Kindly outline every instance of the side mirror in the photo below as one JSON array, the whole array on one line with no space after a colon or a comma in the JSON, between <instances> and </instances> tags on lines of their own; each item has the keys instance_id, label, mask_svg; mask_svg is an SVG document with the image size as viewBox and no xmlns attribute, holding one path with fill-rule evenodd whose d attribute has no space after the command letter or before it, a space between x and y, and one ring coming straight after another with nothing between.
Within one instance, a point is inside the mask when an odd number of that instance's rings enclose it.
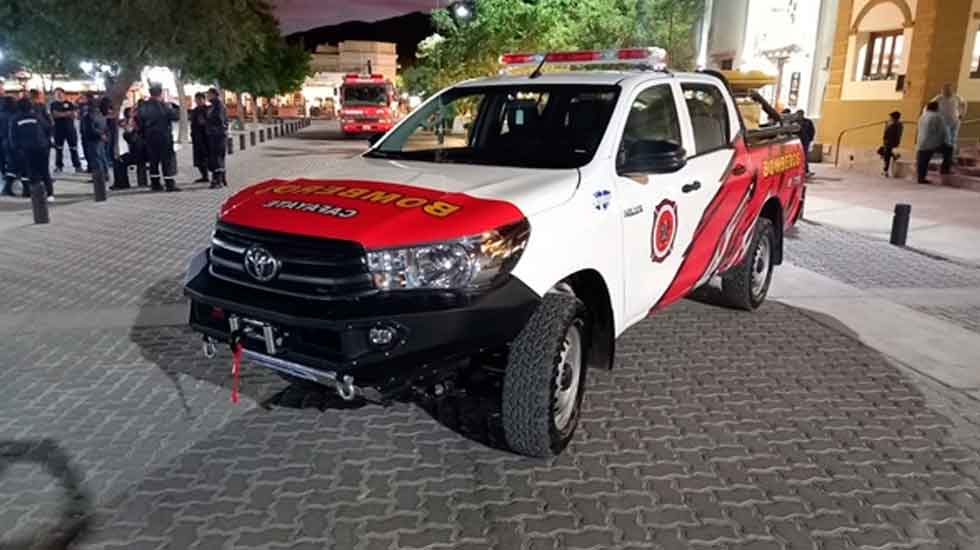
<instances>
[{"instance_id":1,"label":"side mirror","mask_svg":"<svg viewBox=\"0 0 980 550\"><path fill-rule=\"evenodd\" d=\"M382 133L376 133L371 135L370 135L368 139L370 145L373 146L386 134Z\"/></svg>"},{"instance_id":2,"label":"side mirror","mask_svg":"<svg viewBox=\"0 0 980 550\"><path fill-rule=\"evenodd\" d=\"M625 158L619 167L618 172L622 175L633 175L660 174L677 172L685 166L687 154L684 148L675 143L657 140L641 140L632 144L626 153Z\"/></svg>"}]
</instances>

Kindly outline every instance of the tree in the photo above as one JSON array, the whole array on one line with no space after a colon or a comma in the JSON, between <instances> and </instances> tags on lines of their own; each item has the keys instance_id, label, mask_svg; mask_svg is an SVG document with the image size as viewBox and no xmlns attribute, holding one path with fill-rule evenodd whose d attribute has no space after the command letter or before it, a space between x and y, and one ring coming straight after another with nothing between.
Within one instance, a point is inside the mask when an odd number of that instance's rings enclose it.
<instances>
[{"instance_id":1,"label":"tree","mask_svg":"<svg viewBox=\"0 0 980 550\"><path fill-rule=\"evenodd\" d=\"M437 33L419 45L417 64L404 72L404 81L410 92L428 94L460 80L493 74L499 70L498 57L505 52L526 52L610 48L630 46L661 46L668 50L674 66L686 68L689 59L693 59L693 25L704 9L702 0L478 0L474 18L467 22L456 22L445 9L433 11L432 16Z\"/></svg>"},{"instance_id":2,"label":"tree","mask_svg":"<svg viewBox=\"0 0 980 550\"><path fill-rule=\"evenodd\" d=\"M270 97L293 92L301 88L310 71L311 56L301 46L287 43L280 34L277 20L269 13L262 13L256 24L255 44L238 63L231 65L209 61L193 64L193 75L199 79L218 82L225 89L236 93L239 105L238 116L240 123L244 126L244 111L243 94L248 93L255 99L262 97ZM255 108L256 119L258 114Z\"/></svg>"},{"instance_id":3,"label":"tree","mask_svg":"<svg viewBox=\"0 0 980 550\"><path fill-rule=\"evenodd\" d=\"M70 1L58 0L0 0L0 23L14 52L23 56L25 65L33 63L44 70L68 70L81 59L110 67L111 83L107 91L116 109L120 107L130 86L139 79L143 68L150 65L171 65L179 68L190 61L204 59L206 63L232 65L244 57L262 14L270 14L271 10L264 0L103 0Z\"/></svg>"}]
</instances>

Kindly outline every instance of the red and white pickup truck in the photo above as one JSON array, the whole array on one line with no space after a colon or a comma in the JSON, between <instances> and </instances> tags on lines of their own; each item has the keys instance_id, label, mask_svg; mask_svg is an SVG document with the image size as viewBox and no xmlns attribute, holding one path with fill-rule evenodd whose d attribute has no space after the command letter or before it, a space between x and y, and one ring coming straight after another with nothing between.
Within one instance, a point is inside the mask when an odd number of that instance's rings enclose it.
<instances>
[{"instance_id":1,"label":"red and white pickup truck","mask_svg":"<svg viewBox=\"0 0 980 550\"><path fill-rule=\"evenodd\" d=\"M668 72L655 65L660 49L504 56L504 64L539 64L530 76L502 76L464 82L435 95L355 159L329 165L311 179L266 181L237 192L221 207L210 247L192 260L185 288L192 301L191 326L205 335L205 348L226 340L256 364L331 388L344 398L383 403L410 392L430 392L479 369L502 376L502 427L510 448L527 455L548 456L563 451L577 426L588 368L612 368L616 338L631 326L720 275L724 295L733 306L752 310L765 300L774 266L782 261L784 231L796 220L804 197L803 151L793 127L781 125L776 114L770 126L748 131L722 75ZM638 71L541 73L544 62L639 63Z\"/></svg>"}]
</instances>

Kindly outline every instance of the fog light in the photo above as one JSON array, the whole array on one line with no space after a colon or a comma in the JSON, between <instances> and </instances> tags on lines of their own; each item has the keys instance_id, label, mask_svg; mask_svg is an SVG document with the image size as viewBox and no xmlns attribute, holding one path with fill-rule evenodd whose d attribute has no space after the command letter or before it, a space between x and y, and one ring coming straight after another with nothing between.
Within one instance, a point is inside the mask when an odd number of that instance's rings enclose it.
<instances>
[{"instance_id":1,"label":"fog light","mask_svg":"<svg viewBox=\"0 0 980 550\"><path fill-rule=\"evenodd\" d=\"M389 327L378 325L370 329L368 333L368 339L371 345L377 347L381 348L390 346L394 342L396 335L396 331Z\"/></svg>"}]
</instances>

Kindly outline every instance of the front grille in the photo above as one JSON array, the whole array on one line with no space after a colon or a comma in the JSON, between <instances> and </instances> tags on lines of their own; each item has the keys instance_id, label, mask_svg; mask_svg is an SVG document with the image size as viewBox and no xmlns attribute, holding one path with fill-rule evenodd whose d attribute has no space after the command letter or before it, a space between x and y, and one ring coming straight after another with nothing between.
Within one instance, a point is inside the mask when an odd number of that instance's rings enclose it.
<instances>
[{"instance_id":1,"label":"front grille","mask_svg":"<svg viewBox=\"0 0 980 550\"><path fill-rule=\"evenodd\" d=\"M367 271L364 248L359 244L349 241L311 238L251 229L219 222L212 239L210 254L210 272L216 277L246 286L287 295L326 300L350 298L372 293L375 289ZM261 282L251 277L245 269L244 254L253 246L261 246L281 262L280 273L269 282Z\"/></svg>"}]
</instances>

